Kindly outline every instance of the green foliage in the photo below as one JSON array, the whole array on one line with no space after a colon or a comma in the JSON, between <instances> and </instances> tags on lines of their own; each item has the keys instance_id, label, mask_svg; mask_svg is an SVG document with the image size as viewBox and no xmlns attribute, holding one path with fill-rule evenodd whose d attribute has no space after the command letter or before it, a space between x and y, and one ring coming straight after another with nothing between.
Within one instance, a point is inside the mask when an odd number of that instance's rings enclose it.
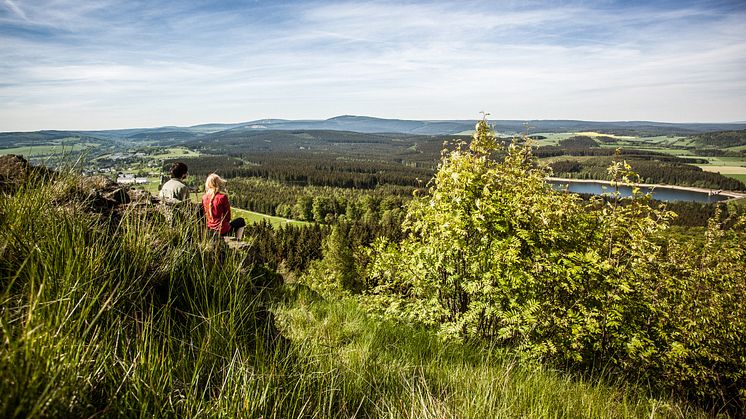
<instances>
[{"instance_id":1,"label":"green foliage","mask_svg":"<svg viewBox=\"0 0 746 419\"><path fill-rule=\"evenodd\" d=\"M294 342L302 355L297 370L302 370L293 396L309 400L305 416L331 417L416 418L506 418L511 417L534 418L559 417L700 417L704 414L684 405L634 395L631 388L616 381L612 387L603 380L585 380L568 376L535 363L526 363L500 349L478 342L444 342L426 328L367 315L354 299L338 295L325 301L302 285L287 286L289 298L278 310L278 323L288 338ZM326 397L335 401L333 406L319 404L317 400Z\"/></svg>"},{"instance_id":2,"label":"green foliage","mask_svg":"<svg viewBox=\"0 0 746 419\"><path fill-rule=\"evenodd\" d=\"M445 152L428 194L410 202L404 227L407 237L399 244L380 239L370 250L369 280L372 285L365 303L376 311L437 327L443 336L486 339L515 348L524 355L584 369L608 369L653 382L654 387L671 389L709 404L743 409L746 384L746 328L732 317L744 313L733 303L746 297L741 274L746 268L742 245L743 235L737 228L725 231L710 227L708 234L718 237L711 250L665 242L663 232L673 214L649 205L649 197L636 190L632 198L623 202L616 192L609 200L595 199L585 203L569 194L556 193L545 181L548 170L537 163L529 147L512 144L505 150L494 149L494 136L485 121L480 121L469 149L463 143L452 152ZM638 180L627 161L615 160L606 173L613 182L627 184ZM710 269L676 270L690 263L705 263ZM696 332L692 347L682 338ZM680 379L672 380L672 371L683 370ZM489 157L497 154L506 154L502 162ZM700 289L710 283L707 294Z\"/></svg>"},{"instance_id":3,"label":"green foliage","mask_svg":"<svg viewBox=\"0 0 746 419\"><path fill-rule=\"evenodd\" d=\"M115 218L92 213L76 178L58 177L54 183L28 185L15 192L0 194L0 416L5 417L325 417L564 417L579 413L597 417L650 415L657 412L679 417L701 413L683 406L636 396L624 388L572 378L534 365L522 366L512 357L482 345L445 343L421 327L404 326L368 316L350 299L323 300L302 286L277 286L274 272L251 264L270 249L252 249L271 239L308 234L307 244L318 238L318 227L288 227L274 237L269 223L258 225L248 254L222 250L186 212L168 222L146 205L135 205ZM352 224L349 233L341 230L336 240L359 235ZM268 305L274 305L283 334L278 331Z\"/></svg>"},{"instance_id":4,"label":"green foliage","mask_svg":"<svg viewBox=\"0 0 746 419\"><path fill-rule=\"evenodd\" d=\"M598 143L592 138L584 135L575 136L559 141L559 146L566 148L595 148L599 147Z\"/></svg>"}]
</instances>

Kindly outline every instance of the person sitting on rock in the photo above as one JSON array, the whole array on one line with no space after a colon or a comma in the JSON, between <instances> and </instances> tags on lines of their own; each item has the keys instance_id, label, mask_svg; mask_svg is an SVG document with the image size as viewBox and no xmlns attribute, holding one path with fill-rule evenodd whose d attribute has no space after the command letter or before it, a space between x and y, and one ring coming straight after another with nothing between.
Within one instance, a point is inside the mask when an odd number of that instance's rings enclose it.
<instances>
[{"instance_id":1,"label":"person sitting on rock","mask_svg":"<svg viewBox=\"0 0 746 419\"><path fill-rule=\"evenodd\" d=\"M174 162L169 171L171 179L164 183L160 191L159 196L162 201L168 203L180 203L187 200L189 195L190 188L182 182L188 176L188 168L186 164L182 162Z\"/></svg>"},{"instance_id":2,"label":"person sitting on rock","mask_svg":"<svg viewBox=\"0 0 746 419\"><path fill-rule=\"evenodd\" d=\"M244 219L239 217L231 221L231 208L228 196L224 193L226 181L214 173L208 176L205 183L205 193L202 198L202 203L207 222L207 227L221 236L226 236L234 233L236 240L241 240L246 223Z\"/></svg>"}]
</instances>

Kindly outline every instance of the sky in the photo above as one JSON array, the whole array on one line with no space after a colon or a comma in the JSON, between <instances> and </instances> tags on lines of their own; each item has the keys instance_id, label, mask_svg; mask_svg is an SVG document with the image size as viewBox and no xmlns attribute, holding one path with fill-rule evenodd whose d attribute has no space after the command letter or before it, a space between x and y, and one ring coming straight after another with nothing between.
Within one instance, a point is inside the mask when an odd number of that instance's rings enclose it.
<instances>
[{"instance_id":1,"label":"sky","mask_svg":"<svg viewBox=\"0 0 746 419\"><path fill-rule=\"evenodd\" d=\"M323 119L346 114L405 119L476 119L485 111L491 119L575 119L601 121L642 120L669 122L746 122L746 1L356 1L231 1L0 0L0 131L26 131L44 129L105 129L248 121L267 118Z\"/></svg>"}]
</instances>

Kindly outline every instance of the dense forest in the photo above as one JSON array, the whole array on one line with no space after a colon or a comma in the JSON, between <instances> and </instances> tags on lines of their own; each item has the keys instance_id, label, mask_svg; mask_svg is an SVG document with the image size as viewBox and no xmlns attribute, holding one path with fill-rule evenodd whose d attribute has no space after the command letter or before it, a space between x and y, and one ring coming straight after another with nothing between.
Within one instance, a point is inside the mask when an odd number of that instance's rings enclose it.
<instances>
[{"instance_id":1,"label":"dense forest","mask_svg":"<svg viewBox=\"0 0 746 419\"><path fill-rule=\"evenodd\" d=\"M737 131L725 131L704 133L695 135L690 137L692 139L701 146L715 148L725 148L746 145L746 130L739 130Z\"/></svg>"},{"instance_id":2,"label":"dense forest","mask_svg":"<svg viewBox=\"0 0 746 419\"><path fill-rule=\"evenodd\" d=\"M241 158L221 156L204 156L196 158L186 158L178 159L188 165L192 174L202 177L214 172L228 178L245 177L260 177L295 185L306 185L369 189L386 184L409 186L417 186L431 177L434 169L432 164L427 167L419 167L415 161L410 164L400 161L393 162L344 159L334 159L324 155L313 155L304 156L293 153L252 153L241 155ZM170 158L164 162L164 170L175 160Z\"/></svg>"},{"instance_id":3,"label":"dense forest","mask_svg":"<svg viewBox=\"0 0 746 419\"><path fill-rule=\"evenodd\" d=\"M661 158L650 159L630 156L629 161L640 176L641 183L676 185L739 191L746 190L746 186L739 180L723 176L717 173L707 172L698 167L677 162L677 157L660 159ZM556 176L581 179L591 179L610 180L610 174L606 171L614 157L594 157L583 161L569 160L558 160L550 164Z\"/></svg>"}]
</instances>

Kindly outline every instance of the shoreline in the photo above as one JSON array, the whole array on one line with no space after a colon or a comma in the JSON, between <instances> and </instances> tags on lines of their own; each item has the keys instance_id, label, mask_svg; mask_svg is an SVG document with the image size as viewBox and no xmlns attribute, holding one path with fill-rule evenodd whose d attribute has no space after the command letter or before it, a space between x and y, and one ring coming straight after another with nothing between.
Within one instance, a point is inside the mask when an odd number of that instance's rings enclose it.
<instances>
[{"instance_id":1,"label":"shoreline","mask_svg":"<svg viewBox=\"0 0 746 419\"><path fill-rule=\"evenodd\" d=\"M742 198L746 198L746 193L740 192L722 190L703 188L671 185L638 183L620 183L620 185L627 186L636 186L654 189L659 188L704 193L711 195L728 196L729 200ZM546 181L559 182L586 183L595 183L609 185L613 185L613 182L605 180L583 179L564 178L552 177L547 177Z\"/></svg>"}]
</instances>

